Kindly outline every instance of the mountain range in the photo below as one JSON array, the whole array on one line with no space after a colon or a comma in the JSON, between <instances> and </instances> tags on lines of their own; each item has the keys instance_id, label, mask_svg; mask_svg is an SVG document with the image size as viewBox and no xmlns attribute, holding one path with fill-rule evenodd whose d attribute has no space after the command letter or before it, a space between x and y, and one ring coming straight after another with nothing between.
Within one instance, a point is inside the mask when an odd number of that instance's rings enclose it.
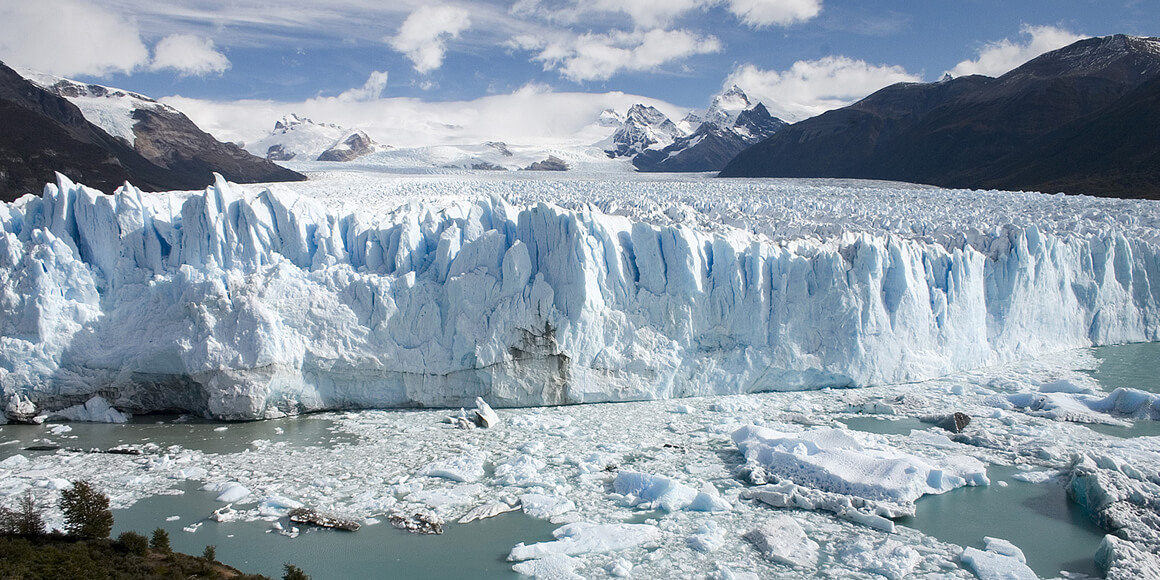
<instances>
[{"instance_id":1,"label":"mountain range","mask_svg":"<svg viewBox=\"0 0 1160 580\"><path fill-rule=\"evenodd\" d=\"M39 194L46 182L54 182L56 172L110 193L127 180L141 188L154 191L199 189L213 183L215 172L237 183L304 180L305 176L250 154L233 144L220 142L203 131L179 111L135 93L56 78L31 75L31 80L0 62L0 124L5 130L0 132L0 199L8 202L28 193Z\"/></svg>"},{"instance_id":2,"label":"mountain range","mask_svg":"<svg viewBox=\"0 0 1160 580\"><path fill-rule=\"evenodd\" d=\"M1042 55L998 78L974 75L928 83L900 83L885 88L852 105L790 125L736 156L719 174L723 177L828 177L896 180L957 188L1028 190L1123 197L1160 197L1160 80L1160 39L1119 35L1087 39Z\"/></svg>"}]
</instances>

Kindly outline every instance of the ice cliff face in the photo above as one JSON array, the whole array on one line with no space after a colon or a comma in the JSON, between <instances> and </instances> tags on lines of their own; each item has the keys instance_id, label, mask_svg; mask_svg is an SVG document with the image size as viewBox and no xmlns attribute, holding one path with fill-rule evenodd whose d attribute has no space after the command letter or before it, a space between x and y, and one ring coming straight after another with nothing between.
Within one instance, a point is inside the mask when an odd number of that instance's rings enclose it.
<instances>
[{"instance_id":1,"label":"ice cliff face","mask_svg":"<svg viewBox=\"0 0 1160 580\"><path fill-rule=\"evenodd\" d=\"M463 406L481 396L493 405L510 406L630 400L912 381L1065 348L1159 338L1160 252L1155 244L1110 233L1064 235L1011 226L957 245L860 232L825 241L804 239L778 242L727 227L715 232L681 225L654 225L594 210L572 211L545 204L515 207L495 196L437 206L414 202L389 212L338 214L317 201L280 190L249 194L222 180L200 194L144 194L128 185L110 197L62 178L38 197L0 206L0 377L4 404L29 400L43 410L68 407L100 394L118 408L134 411L183 410L225 419L245 419L322 409L376 406Z\"/></svg>"}]
</instances>

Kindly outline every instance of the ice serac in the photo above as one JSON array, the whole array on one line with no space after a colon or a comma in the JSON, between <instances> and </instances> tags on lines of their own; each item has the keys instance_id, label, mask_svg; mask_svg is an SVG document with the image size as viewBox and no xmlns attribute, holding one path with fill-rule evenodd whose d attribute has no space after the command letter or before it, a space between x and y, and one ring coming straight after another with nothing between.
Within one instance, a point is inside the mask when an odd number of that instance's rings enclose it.
<instances>
[{"instance_id":1,"label":"ice serac","mask_svg":"<svg viewBox=\"0 0 1160 580\"><path fill-rule=\"evenodd\" d=\"M1160 253L1154 243L1109 232L1049 235L1033 227L999 227L989 234L942 243L869 233L776 242L740 230L655 225L592 210L574 211L546 204L517 207L493 196L430 205L414 202L386 213L341 213L282 189L249 193L221 179L200 194L144 194L128 184L109 196L62 178L41 195L0 206L0 378L5 408L15 399L47 413L85 403L97 394L122 411L181 410L224 419L248 419L334 408L413 406L470 407L478 397L498 407L634 400L913 381L1067 348L1157 339L1160 301Z\"/></svg>"}]
</instances>

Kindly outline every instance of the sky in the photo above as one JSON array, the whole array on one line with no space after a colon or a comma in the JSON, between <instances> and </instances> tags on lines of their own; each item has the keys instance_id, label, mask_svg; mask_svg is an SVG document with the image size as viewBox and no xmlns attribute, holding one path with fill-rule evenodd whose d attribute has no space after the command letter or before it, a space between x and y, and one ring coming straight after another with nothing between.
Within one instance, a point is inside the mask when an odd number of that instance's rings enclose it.
<instances>
[{"instance_id":1,"label":"sky","mask_svg":"<svg viewBox=\"0 0 1160 580\"><path fill-rule=\"evenodd\" d=\"M178 107L220 139L257 139L287 112L311 115L317 121L372 128L377 139L406 145L487 138L531 139L538 135L570 135L606 107L623 111L634 102L649 103L678 118L735 84L787 122L800 120L850 103L894 82L934 82L947 73L1000 75L1039 54L1087 37L1121 33L1144 36L1160 36L1160 3L1153 0L926 0L866 2L855 0L121 0L0 0L0 59L11 66L137 91Z\"/></svg>"}]
</instances>

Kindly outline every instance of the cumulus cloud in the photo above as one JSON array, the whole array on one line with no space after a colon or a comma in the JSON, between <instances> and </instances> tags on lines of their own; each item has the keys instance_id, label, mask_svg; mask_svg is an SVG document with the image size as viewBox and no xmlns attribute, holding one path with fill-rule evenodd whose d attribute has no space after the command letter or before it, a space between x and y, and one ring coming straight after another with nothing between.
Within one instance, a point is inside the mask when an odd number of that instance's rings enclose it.
<instances>
[{"instance_id":1,"label":"cumulus cloud","mask_svg":"<svg viewBox=\"0 0 1160 580\"><path fill-rule=\"evenodd\" d=\"M831 56L816 60L796 62L786 71L765 71L751 64L740 65L729 75L724 83L725 87L736 85L765 104L772 114L788 121L796 121L847 105L883 87L899 82L918 82L922 79L898 66L875 65L843 56Z\"/></svg>"},{"instance_id":2,"label":"cumulus cloud","mask_svg":"<svg viewBox=\"0 0 1160 580\"><path fill-rule=\"evenodd\" d=\"M194 35L186 34L174 34L161 39L155 47L151 69L156 70L173 69L183 76L201 76L223 73L231 67L231 63L225 55L217 51L212 40Z\"/></svg>"},{"instance_id":3,"label":"cumulus cloud","mask_svg":"<svg viewBox=\"0 0 1160 580\"><path fill-rule=\"evenodd\" d=\"M32 0L0 2L0 58L9 64L62 76L90 75L104 76L117 72L128 73L147 64L149 60L148 50L142 41L136 22L86 0Z\"/></svg>"},{"instance_id":4,"label":"cumulus cloud","mask_svg":"<svg viewBox=\"0 0 1160 580\"><path fill-rule=\"evenodd\" d=\"M746 24L756 28L762 28L774 25L781 26L787 26L800 22L811 20L821 12L822 6L822 0L728 0L728 10Z\"/></svg>"},{"instance_id":5,"label":"cumulus cloud","mask_svg":"<svg viewBox=\"0 0 1160 580\"><path fill-rule=\"evenodd\" d=\"M457 38L460 33L471 25L468 10L450 6L423 6L412 12L406 19L395 36L386 38L393 49L404 54L413 64L415 70L421 73L428 73L441 67L444 58L446 41L450 38Z\"/></svg>"},{"instance_id":6,"label":"cumulus cloud","mask_svg":"<svg viewBox=\"0 0 1160 580\"><path fill-rule=\"evenodd\" d=\"M514 38L511 47L539 52L532 59L543 62L545 70L557 70L565 78L578 82L608 79L622 71L650 71L668 63L696 55L719 52L722 48L720 41L712 36L702 36L683 30L652 29L647 31L635 30L630 32L615 30L605 34L588 33L579 35L558 34L550 38L527 36Z\"/></svg>"},{"instance_id":7,"label":"cumulus cloud","mask_svg":"<svg viewBox=\"0 0 1160 580\"><path fill-rule=\"evenodd\" d=\"M379 99L386 87L388 78L388 73L384 71L373 71L368 78L362 87L353 88L345 91L336 97L338 101L347 102L353 102L368 101Z\"/></svg>"},{"instance_id":8,"label":"cumulus cloud","mask_svg":"<svg viewBox=\"0 0 1160 580\"><path fill-rule=\"evenodd\" d=\"M1020 30L1020 35L1026 37L1024 42L1020 43L1005 39L988 43L980 50L978 59L962 61L948 72L954 77L976 74L998 77L1042 54L1068 45L1088 37L1052 26L1037 26L1023 25Z\"/></svg>"},{"instance_id":9,"label":"cumulus cloud","mask_svg":"<svg viewBox=\"0 0 1160 580\"><path fill-rule=\"evenodd\" d=\"M654 106L672 118L681 118L689 110L657 99L618 92L593 93L555 92L542 85L527 85L511 93L487 96L469 101L448 101L426 102L419 99L395 97L345 103L336 97L290 102L249 100L220 102L182 97L166 97L161 100L185 113L202 129L225 141L254 142L268 136L276 121L290 111L320 122L362 129L378 142L399 147L414 147L454 144L477 144L498 139L514 146L586 146L607 136L609 129L593 125L603 109L609 108L623 112L636 103Z\"/></svg>"}]
</instances>

